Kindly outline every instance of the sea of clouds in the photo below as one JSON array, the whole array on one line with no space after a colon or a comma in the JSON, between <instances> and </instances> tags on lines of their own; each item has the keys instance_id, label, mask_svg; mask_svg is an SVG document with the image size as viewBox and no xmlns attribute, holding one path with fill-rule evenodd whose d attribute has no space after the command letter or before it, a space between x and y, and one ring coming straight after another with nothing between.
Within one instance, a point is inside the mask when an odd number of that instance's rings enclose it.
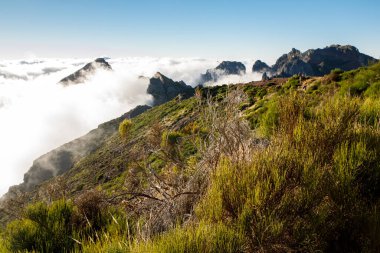
<instances>
[{"instance_id":1,"label":"sea of clouds","mask_svg":"<svg viewBox=\"0 0 380 253\"><path fill-rule=\"evenodd\" d=\"M114 71L99 70L84 83L77 85L63 86L58 84L59 81L95 59L37 59L0 61L0 168L1 172L0 183L0 195L8 190L9 186L21 183L23 179L23 174L31 167L33 160L59 146L85 134L96 127L101 123L117 117L138 105L151 103L151 98L146 92L149 80L139 76L151 77L158 71L176 81L182 80L189 85L196 86L199 76L208 69L216 67L220 62L216 60L189 58L172 59L168 58L131 57L131 58L108 59ZM247 82L260 79L260 74L250 72L253 61L242 61L247 66L247 74L224 77L209 85L232 83Z\"/></svg>"}]
</instances>

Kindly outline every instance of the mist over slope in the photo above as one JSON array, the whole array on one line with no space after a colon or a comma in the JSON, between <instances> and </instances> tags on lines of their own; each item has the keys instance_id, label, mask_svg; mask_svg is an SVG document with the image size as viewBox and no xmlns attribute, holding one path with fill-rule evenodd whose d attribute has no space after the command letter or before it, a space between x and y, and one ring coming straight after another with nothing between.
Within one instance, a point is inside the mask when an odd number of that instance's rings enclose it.
<instances>
[{"instance_id":1,"label":"mist over slope","mask_svg":"<svg viewBox=\"0 0 380 253\"><path fill-rule=\"evenodd\" d=\"M0 61L0 140L0 166L3 176L0 182L0 194L6 192L9 186L20 183L24 174L31 166L34 159L63 144L83 135L100 124L111 119L118 117L137 105L150 104L152 99L146 92L149 80L140 78L140 76L151 77L158 71L175 80L182 80L186 83L193 86L197 85L198 77L204 70L218 65L218 61L194 58L173 59L169 58L132 57L107 60L112 67L113 71L99 70L80 85L63 87L57 84L61 79L73 73L95 59L39 59ZM251 73L250 76L229 76L217 81L226 82L235 82L252 80ZM248 66L252 63L248 61L244 64Z\"/></svg>"}]
</instances>

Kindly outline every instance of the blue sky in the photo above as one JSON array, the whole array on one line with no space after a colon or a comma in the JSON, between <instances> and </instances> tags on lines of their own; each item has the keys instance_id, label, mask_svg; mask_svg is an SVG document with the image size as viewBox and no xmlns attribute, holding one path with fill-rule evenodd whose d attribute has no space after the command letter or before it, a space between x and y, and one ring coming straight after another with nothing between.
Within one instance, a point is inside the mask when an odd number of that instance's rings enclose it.
<instances>
[{"instance_id":1,"label":"blue sky","mask_svg":"<svg viewBox=\"0 0 380 253\"><path fill-rule=\"evenodd\" d=\"M103 0L0 0L0 59L22 58L34 56L41 57L95 57L105 55L112 57L143 56L174 57L199 57L225 59L262 59L272 63L282 54L294 47L303 51L310 48L324 47L331 44L352 44L360 50L377 58L380 58L380 1L374 0L322 0L318 1L296 0L283 1L225 0L181 0Z\"/></svg>"}]
</instances>

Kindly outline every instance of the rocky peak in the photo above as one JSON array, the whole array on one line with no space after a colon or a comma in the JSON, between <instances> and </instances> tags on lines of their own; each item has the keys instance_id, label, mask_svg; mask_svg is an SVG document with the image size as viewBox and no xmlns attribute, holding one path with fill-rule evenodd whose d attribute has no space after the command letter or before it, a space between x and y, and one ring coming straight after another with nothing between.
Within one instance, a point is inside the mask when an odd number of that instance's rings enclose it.
<instances>
[{"instance_id":1,"label":"rocky peak","mask_svg":"<svg viewBox=\"0 0 380 253\"><path fill-rule=\"evenodd\" d=\"M246 70L246 68L244 64L240 62L234 61L223 61L223 62L219 64L216 68L217 70L221 70L225 72L225 74L230 75L232 75L245 74Z\"/></svg>"},{"instance_id":2,"label":"rocky peak","mask_svg":"<svg viewBox=\"0 0 380 253\"><path fill-rule=\"evenodd\" d=\"M112 68L110 64L104 59L106 58L99 58L95 59L95 60L92 64L90 63L91 65L95 65L93 63L97 63L99 68L100 67L101 67L105 69L112 70Z\"/></svg>"},{"instance_id":3,"label":"rocky peak","mask_svg":"<svg viewBox=\"0 0 380 253\"><path fill-rule=\"evenodd\" d=\"M171 100L177 96L180 95L186 98L192 96L194 93L194 89L190 86L187 85L182 81L177 82L165 76L158 71L153 77L149 79L149 83L147 93L153 96L153 106L159 105Z\"/></svg>"},{"instance_id":4,"label":"rocky peak","mask_svg":"<svg viewBox=\"0 0 380 253\"><path fill-rule=\"evenodd\" d=\"M110 71L112 68L110 64L103 58L97 58L92 62L88 63L82 68L78 70L72 74L62 79L62 80L58 83L66 86L72 84L77 84L85 82L87 78L94 74L97 70L101 69Z\"/></svg>"},{"instance_id":5,"label":"rocky peak","mask_svg":"<svg viewBox=\"0 0 380 253\"><path fill-rule=\"evenodd\" d=\"M292 48L292 49L288 54L288 58L292 59L296 58L301 57L301 51L294 48Z\"/></svg>"},{"instance_id":6,"label":"rocky peak","mask_svg":"<svg viewBox=\"0 0 380 253\"><path fill-rule=\"evenodd\" d=\"M244 64L240 62L234 61L222 61L216 68L212 69L208 69L205 74L201 74L199 82L202 85L208 82L216 82L220 77L228 75L238 75L245 74L246 72L246 68Z\"/></svg>"},{"instance_id":7,"label":"rocky peak","mask_svg":"<svg viewBox=\"0 0 380 253\"><path fill-rule=\"evenodd\" d=\"M259 72L261 73L266 72L270 70L270 68L266 63L261 61L262 60L258 60L253 64L252 71L253 72Z\"/></svg>"}]
</instances>

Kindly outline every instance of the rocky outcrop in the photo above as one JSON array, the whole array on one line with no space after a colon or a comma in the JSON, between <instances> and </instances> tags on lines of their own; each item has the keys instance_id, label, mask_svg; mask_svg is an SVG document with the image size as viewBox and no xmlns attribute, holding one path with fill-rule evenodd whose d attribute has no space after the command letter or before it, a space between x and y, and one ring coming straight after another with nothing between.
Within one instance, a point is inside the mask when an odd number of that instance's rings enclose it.
<instances>
[{"instance_id":1,"label":"rocky outcrop","mask_svg":"<svg viewBox=\"0 0 380 253\"><path fill-rule=\"evenodd\" d=\"M258 72L263 73L271 70L270 65L269 67L266 63L259 60L258 60L253 64L252 71L253 72Z\"/></svg>"},{"instance_id":2,"label":"rocky outcrop","mask_svg":"<svg viewBox=\"0 0 380 253\"><path fill-rule=\"evenodd\" d=\"M200 77L199 83L203 85L204 84L208 82L213 82L217 81L220 77L228 75L238 75L245 74L246 72L246 68L244 64L240 62L232 61L223 61L223 62L219 64L216 68L212 69L208 69L204 75L203 73Z\"/></svg>"},{"instance_id":3,"label":"rocky outcrop","mask_svg":"<svg viewBox=\"0 0 380 253\"><path fill-rule=\"evenodd\" d=\"M334 45L320 49L312 49L308 50L303 53L294 48L287 54L282 55L268 71L272 76L287 77L297 74L312 76L322 76L331 72L331 70L338 68L345 71L355 69L377 61L376 59L370 56L360 53L358 49L353 46L348 45L344 46L338 45ZM259 69L260 62L254 64L253 69Z\"/></svg>"},{"instance_id":4,"label":"rocky outcrop","mask_svg":"<svg viewBox=\"0 0 380 253\"><path fill-rule=\"evenodd\" d=\"M184 98L190 97L194 95L194 88L185 84L183 81L176 82L160 73L161 72L157 72L149 81L149 85L147 89L147 93L152 95L153 99L153 106L159 105L171 100L180 94Z\"/></svg>"},{"instance_id":5,"label":"rocky outcrop","mask_svg":"<svg viewBox=\"0 0 380 253\"><path fill-rule=\"evenodd\" d=\"M267 72L264 72L262 76L262 81L268 81L270 79L267 74Z\"/></svg>"},{"instance_id":6,"label":"rocky outcrop","mask_svg":"<svg viewBox=\"0 0 380 253\"><path fill-rule=\"evenodd\" d=\"M96 60L87 64L82 68L70 75L62 79L59 83L65 86L72 84L77 84L85 82L86 80L98 70L100 69L107 70L112 70L112 68L108 62L103 58L97 58Z\"/></svg>"}]
</instances>

